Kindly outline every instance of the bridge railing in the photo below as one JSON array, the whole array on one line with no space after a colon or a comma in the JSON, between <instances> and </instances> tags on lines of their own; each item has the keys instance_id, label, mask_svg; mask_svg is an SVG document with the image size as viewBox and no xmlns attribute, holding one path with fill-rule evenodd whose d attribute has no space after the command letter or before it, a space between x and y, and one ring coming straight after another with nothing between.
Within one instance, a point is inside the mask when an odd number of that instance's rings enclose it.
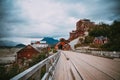
<instances>
[{"instance_id":1,"label":"bridge railing","mask_svg":"<svg viewBox=\"0 0 120 80\"><path fill-rule=\"evenodd\" d=\"M59 58L60 54L59 53L61 52L58 52L50 56L42 61L31 67L24 71L12 78L9 80L45 80L52 79L53 78L55 66ZM44 71L46 71L43 77L41 79L41 74L42 72L41 71L44 66L46 70Z\"/></svg>"},{"instance_id":2,"label":"bridge railing","mask_svg":"<svg viewBox=\"0 0 120 80\"><path fill-rule=\"evenodd\" d=\"M113 51L109 52L111 51L99 51L87 50L76 50L76 52L79 52L88 54L92 54L93 55L106 57L113 58L120 58L120 52Z\"/></svg>"}]
</instances>

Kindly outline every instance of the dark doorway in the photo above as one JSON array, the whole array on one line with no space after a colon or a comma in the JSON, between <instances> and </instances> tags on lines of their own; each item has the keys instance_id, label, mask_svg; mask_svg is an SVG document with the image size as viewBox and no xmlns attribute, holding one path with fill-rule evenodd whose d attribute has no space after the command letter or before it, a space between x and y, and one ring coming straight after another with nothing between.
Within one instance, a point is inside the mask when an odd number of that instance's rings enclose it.
<instances>
[{"instance_id":1,"label":"dark doorway","mask_svg":"<svg viewBox=\"0 0 120 80\"><path fill-rule=\"evenodd\" d=\"M58 49L61 49L61 51L63 46L60 44L59 46L58 44Z\"/></svg>"}]
</instances>

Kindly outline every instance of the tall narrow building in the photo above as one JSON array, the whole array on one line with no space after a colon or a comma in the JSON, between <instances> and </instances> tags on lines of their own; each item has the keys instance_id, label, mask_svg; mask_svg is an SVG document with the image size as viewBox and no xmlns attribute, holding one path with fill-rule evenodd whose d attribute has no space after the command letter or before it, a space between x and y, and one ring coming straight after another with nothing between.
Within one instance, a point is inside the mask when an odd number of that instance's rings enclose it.
<instances>
[{"instance_id":1,"label":"tall narrow building","mask_svg":"<svg viewBox=\"0 0 120 80\"><path fill-rule=\"evenodd\" d=\"M79 20L76 24L76 30L72 30L74 31L70 32L70 36L68 40L71 41L79 37L87 36L88 34L89 29L93 26L95 25L93 21L92 23L89 19L81 19L83 20Z\"/></svg>"}]
</instances>

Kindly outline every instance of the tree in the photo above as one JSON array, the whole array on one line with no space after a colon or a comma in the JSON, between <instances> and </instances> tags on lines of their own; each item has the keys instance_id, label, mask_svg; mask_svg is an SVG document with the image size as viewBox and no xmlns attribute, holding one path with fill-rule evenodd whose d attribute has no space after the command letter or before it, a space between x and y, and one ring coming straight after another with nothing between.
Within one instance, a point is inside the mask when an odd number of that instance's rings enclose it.
<instances>
[{"instance_id":1,"label":"tree","mask_svg":"<svg viewBox=\"0 0 120 80\"><path fill-rule=\"evenodd\" d=\"M6 71L5 67L0 65L0 79L3 80L7 80L5 79L6 75Z\"/></svg>"},{"instance_id":2,"label":"tree","mask_svg":"<svg viewBox=\"0 0 120 80\"><path fill-rule=\"evenodd\" d=\"M84 42L86 44L92 43L94 38L95 37L90 36L86 36Z\"/></svg>"},{"instance_id":3,"label":"tree","mask_svg":"<svg viewBox=\"0 0 120 80\"><path fill-rule=\"evenodd\" d=\"M30 66L32 66L36 64L46 58L46 53L41 53L37 56L35 56L32 58L32 62L29 63Z\"/></svg>"},{"instance_id":4,"label":"tree","mask_svg":"<svg viewBox=\"0 0 120 80\"><path fill-rule=\"evenodd\" d=\"M116 51L120 51L120 21L114 21L112 25L110 25L110 33L108 37L109 38L109 42L101 47L107 49L105 50Z\"/></svg>"},{"instance_id":5,"label":"tree","mask_svg":"<svg viewBox=\"0 0 120 80\"><path fill-rule=\"evenodd\" d=\"M16 64L12 64L14 65L8 66L10 67L0 66L0 79L3 80L8 80L13 77L19 73L19 66Z\"/></svg>"},{"instance_id":6,"label":"tree","mask_svg":"<svg viewBox=\"0 0 120 80\"><path fill-rule=\"evenodd\" d=\"M12 64L11 67L10 67L8 72L7 73L8 80L9 79L13 77L19 73L19 68L18 64Z\"/></svg>"},{"instance_id":7,"label":"tree","mask_svg":"<svg viewBox=\"0 0 120 80\"><path fill-rule=\"evenodd\" d=\"M110 26L108 24L102 23L98 25L97 25L90 30L89 35L90 36L96 37L101 36L108 36L110 32Z\"/></svg>"}]
</instances>

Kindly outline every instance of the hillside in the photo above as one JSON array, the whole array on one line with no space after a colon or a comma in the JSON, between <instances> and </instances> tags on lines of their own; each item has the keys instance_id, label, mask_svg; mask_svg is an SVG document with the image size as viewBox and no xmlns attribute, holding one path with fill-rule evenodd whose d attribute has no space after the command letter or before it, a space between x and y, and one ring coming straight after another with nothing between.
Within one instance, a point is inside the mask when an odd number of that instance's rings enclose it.
<instances>
[{"instance_id":1,"label":"hillside","mask_svg":"<svg viewBox=\"0 0 120 80\"><path fill-rule=\"evenodd\" d=\"M58 40L55 39L51 37L45 37L40 41L47 41L45 42L50 45L54 45L59 42L58 41Z\"/></svg>"},{"instance_id":2,"label":"hillside","mask_svg":"<svg viewBox=\"0 0 120 80\"><path fill-rule=\"evenodd\" d=\"M0 46L2 47L6 46L4 47L13 47L21 43L11 41L5 40L0 40Z\"/></svg>"},{"instance_id":3,"label":"hillside","mask_svg":"<svg viewBox=\"0 0 120 80\"><path fill-rule=\"evenodd\" d=\"M21 44L17 44L15 47L19 48L24 47L27 45Z\"/></svg>"},{"instance_id":4,"label":"hillside","mask_svg":"<svg viewBox=\"0 0 120 80\"><path fill-rule=\"evenodd\" d=\"M69 45L71 46L72 50L76 49L74 48L75 44L77 44L79 41L79 37L75 39L70 42Z\"/></svg>"}]
</instances>

